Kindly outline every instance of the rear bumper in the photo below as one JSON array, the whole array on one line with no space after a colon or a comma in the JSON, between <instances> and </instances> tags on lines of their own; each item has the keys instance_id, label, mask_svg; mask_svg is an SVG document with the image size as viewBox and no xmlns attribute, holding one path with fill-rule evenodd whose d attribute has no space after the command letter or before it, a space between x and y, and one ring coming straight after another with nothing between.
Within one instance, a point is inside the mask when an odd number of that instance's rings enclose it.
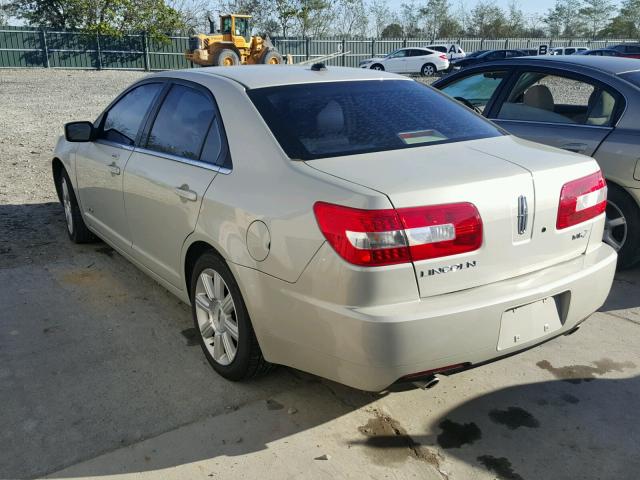
<instances>
[{"instance_id":1,"label":"rear bumper","mask_svg":"<svg viewBox=\"0 0 640 480\"><path fill-rule=\"evenodd\" d=\"M271 362L288 365L362 390L379 391L405 376L454 364L479 364L523 350L569 331L599 308L604 302L611 287L616 266L617 255L608 245L601 244L595 249L570 261L526 275L458 292L431 297L409 302L367 307L349 307L318 300L312 296L314 282L323 282L313 275L315 258L297 283L288 284L250 269L233 267L240 284L264 355ZM570 298L560 328L510 348L497 349L503 312L539 300L566 293Z\"/></svg>"}]
</instances>

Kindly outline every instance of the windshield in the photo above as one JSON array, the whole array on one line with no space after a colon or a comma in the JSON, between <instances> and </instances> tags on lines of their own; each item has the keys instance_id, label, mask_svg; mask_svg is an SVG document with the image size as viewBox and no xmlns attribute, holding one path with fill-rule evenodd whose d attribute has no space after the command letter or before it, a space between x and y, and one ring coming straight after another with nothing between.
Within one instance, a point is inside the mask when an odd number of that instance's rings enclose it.
<instances>
[{"instance_id":1,"label":"windshield","mask_svg":"<svg viewBox=\"0 0 640 480\"><path fill-rule=\"evenodd\" d=\"M630 82L639 87L640 87L640 70L636 71L635 71L623 73L619 75L622 78Z\"/></svg>"},{"instance_id":2,"label":"windshield","mask_svg":"<svg viewBox=\"0 0 640 480\"><path fill-rule=\"evenodd\" d=\"M353 81L291 85L250 90L248 94L283 149L290 158L305 160L416 147L427 145L499 136L503 133L489 122L435 90L413 81L399 80L379 81Z\"/></svg>"}]
</instances>

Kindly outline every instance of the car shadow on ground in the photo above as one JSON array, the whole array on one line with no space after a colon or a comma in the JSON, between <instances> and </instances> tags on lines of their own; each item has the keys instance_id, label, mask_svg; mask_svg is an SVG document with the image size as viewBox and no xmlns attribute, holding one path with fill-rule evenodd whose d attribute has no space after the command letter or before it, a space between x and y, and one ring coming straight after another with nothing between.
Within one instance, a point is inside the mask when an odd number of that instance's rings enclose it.
<instances>
[{"instance_id":1,"label":"car shadow on ground","mask_svg":"<svg viewBox=\"0 0 640 480\"><path fill-rule=\"evenodd\" d=\"M432 419L423 429L430 434L422 435L396 433L369 437L363 443L378 450L400 449L411 443L416 450L435 446L439 448L443 458L458 463L457 478L476 478L472 469L486 469L494 473L496 478L504 480L546 479L636 479L640 468L640 426L636 410L628 407L639 403L640 377L620 379L602 379L594 376L604 374L602 364L562 367L555 370L558 380L514 386L494 391L468 400L443 414ZM620 373L629 365L608 365ZM467 469L467 473L459 470L460 460Z\"/></svg>"},{"instance_id":2,"label":"car shadow on ground","mask_svg":"<svg viewBox=\"0 0 640 480\"><path fill-rule=\"evenodd\" d=\"M132 444L138 454L107 465L90 463L58 478L140 472L155 470L222 456L241 456L268 448L270 443L325 424L385 396L361 392L283 367L264 378L244 383L230 383L213 374L194 339L189 309L105 244L73 245L67 239L62 209L58 203L0 206L0 397L0 426L0 478L20 478L47 474ZM638 461L639 431L634 411L623 411L639 379L617 380L571 378L558 381L513 387L474 398L424 427L429 434L408 436L382 415L386 427L353 431L353 440L373 449L418 451L433 445L471 465L483 465L507 479L544 478L544 473L522 470L518 463L523 456L538 455L543 466L547 455L567 455L567 466L582 464L597 471L617 472L619 468L607 461L606 450L617 437L615 448L629 448L629 463ZM590 451L576 451L575 438L580 435L593 436ZM163 434L186 426L180 448L176 448L175 437L168 437L163 445ZM614 285L614 295L637 276L637 271ZM620 296L627 306L638 299L635 295L627 300L624 293ZM578 376L595 376L589 370L577 369ZM393 388L398 392L414 386L406 385ZM144 440L155 439L152 447Z\"/></svg>"}]
</instances>

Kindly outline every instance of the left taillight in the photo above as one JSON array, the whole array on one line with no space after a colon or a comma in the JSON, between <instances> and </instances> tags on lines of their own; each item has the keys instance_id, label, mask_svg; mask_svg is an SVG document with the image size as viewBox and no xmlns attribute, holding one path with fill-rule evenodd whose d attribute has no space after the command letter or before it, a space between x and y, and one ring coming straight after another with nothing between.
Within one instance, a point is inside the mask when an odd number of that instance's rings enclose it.
<instances>
[{"instance_id":1,"label":"left taillight","mask_svg":"<svg viewBox=\"0 0 640 480\"><path fill-rule=\"evenodd\" d=\"M482 241L482 222L476 207L469 203L460 203L396 209L370 210L357 209L318 201L314 206L314 212L320 229L329 243L340 256L350 263L362 266L380 266L404 263L469 252L480 248Z\"/></svg>"},{"instance_id":2,"label":"left taillight","mask_svg":"<svg viewBox=\"0 0 640 480\"><path fill-rule=\"evenodd\" d=\"M600 170L592 174L569 182L563 185L560 195L556 227L558 230L570 227L586 221L598 216L606 211L607 188L605 180Z\"/></svg>"}]
</instances>

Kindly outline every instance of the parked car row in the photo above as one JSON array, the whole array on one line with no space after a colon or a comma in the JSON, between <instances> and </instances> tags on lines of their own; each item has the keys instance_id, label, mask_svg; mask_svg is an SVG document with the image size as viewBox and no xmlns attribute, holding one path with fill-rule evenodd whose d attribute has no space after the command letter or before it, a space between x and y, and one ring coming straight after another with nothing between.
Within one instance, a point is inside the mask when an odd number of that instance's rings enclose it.
<instances>
[{"instance_id":1,"label":"parked car row","mask_svg":"<svg viewBox=\"0 0 640 480\"><path fill-rule=\"evenodd\" d=\"M473 65L500 60L526 56L538 56L540 52L536 49L505 49L479 50L468 54L457 44L434 44L423 47L409 47L396 50L385 56L370 58L360 62L359 67L405 74L418 73L424 76L430 76L440 72L463 69ZM608 48L591 50L586 47L557 47L549 51L549 55L556 56L581 55L596 56L610 56L636 58L640 58L640 44L619 44Z\"/></svg>"}]
</instances>

